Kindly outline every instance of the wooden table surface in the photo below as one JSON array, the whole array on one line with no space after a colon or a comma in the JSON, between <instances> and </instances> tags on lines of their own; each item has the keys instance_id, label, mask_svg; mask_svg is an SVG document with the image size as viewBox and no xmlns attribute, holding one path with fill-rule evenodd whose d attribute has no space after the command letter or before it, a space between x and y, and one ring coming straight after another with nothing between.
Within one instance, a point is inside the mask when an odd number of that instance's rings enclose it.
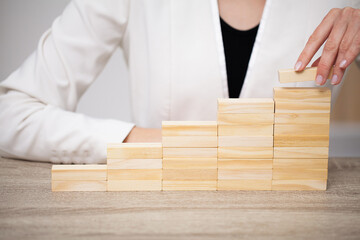
<instances>
[{"instance_id":1,"label":"wooden table surface","mask_svg":"<svg viewBox=\"0 0 360 240\"><path fill-rule=\"evenodd\" d=\"M99 239L150 239L267 239L360 239L360 159L329 159L329 170L328 190L316 192L279 191L183 192L62 192L52 193L50 187L50 172L51 164L4 159L0 159L0 239Z\"/></svg>"}]
</instances>

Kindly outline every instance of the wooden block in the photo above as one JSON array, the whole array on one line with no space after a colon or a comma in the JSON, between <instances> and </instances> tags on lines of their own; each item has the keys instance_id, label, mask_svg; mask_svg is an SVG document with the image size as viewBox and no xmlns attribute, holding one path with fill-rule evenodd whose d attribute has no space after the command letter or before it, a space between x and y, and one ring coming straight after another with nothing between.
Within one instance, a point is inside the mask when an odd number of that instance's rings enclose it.
<instances>
[{"instance_id":1,"label":"wooden block","mask_svg":"<svg viewBox=\"0 0 360 240\"><path fill-rule=\"evenodd\" d=\"M109 168L108 171L108 180L161 180L162 178L162 169L113 169Z\"/></svg>"},{"instance_id":2,"label":"wooden block","mask_svg":"<svg viewBox=\"0 0 360 240\"><path fill-rule=\"evenodd\" d=\"M105 165L53 165L52 168L52 181L57 180L61 181L70 180L107 180L107 166Z\"/></svg>"},{"instance_id":3,"label":"wooden block","mask_svg":"<svg viewBox=\"0 0 360 240\"><path fill-rule=\"evenodd\" d=\"M271 180L247 179L245 180L218 180L218 185L217 190L221 191L222 190L271 190Z\"/></svg>"},{"instance_id":4,"label":"wooden block","mask_svg":"<svg viewBox=\"0 0 360 240\"><path fill-rule=\"evenodd\" d=\"M312 135L307 136L289 135L283 136L285 135L278 135L274 136L274 146L277 147L328 147L329 145L329 137L328 135L324 136L319 136L321 135L315 136L310 136Z\"/></svg>"},{"instance_id":5,"label":"wooden block","mask_svg":"<svg viewBox=\"0 0 360 240\"><path fill-rule=\"evenodd\" d=\"M182 148L180 147L199 148L206 148L217 147L217 136L164 136L163 135L162 140L163 147L177 147Z\"/></svg>"},{"instance_id":6,"label":"wooden block","mask_svg":"<svg viewBox=\"0 0 360 240\"><path fill-rule=\"evenodd\" d=\"M273 125L271 124L248 124L246 125L219 125L218 128L218 136L273 136Z\"/></svg>"},{"instance_id":7,"label":"wooden block","mask_svg":"<svg viewBox=\"0 0 360 240\"><path fill-rule=\"evenodd\" d=\"M99 180L64 180L66 181L58 180L54 180L56 181L52 181L52 191L106 191L107 189L107 181Z\"/></svg>"},{"instance_id":8,"label":"wooden block","mask_svg":"<svg viewBox=\"0 0 360 240\"><path fill-rule=\"evenodd\" d=\"M162 181L160 180L109 180L107 184L107 191L161 191L162 189Z\"/></svg>"},{"instance_id":9,"label":"wooden block","mask_svg":"<svg viewBox=\"0 0 360 240\"><path fill-rule=\"evenodd\" d=\"M270 125L274 123L274 113L249 113L245 114L239 113L240 114L234 113L218 113L217 116L217 121L219 125L242 125L242 124L246 125L250 123L253 124L265 124Z\"/></svg>"},{"instance_id":10,"label":"wooden block","mask_svg":"<svg viewBox=\"0 0 360 240\"><path fill-rule=\"evenodd\" d=\"M162 159L160 158L158 159L107 159L107 166L111 168L124 169L161 169L162 167Z\"/></svg>"},{"instance_id":11,"label":"wooden block","mask_svg":"<svg viewBox=\"0 0 360 240\"><path fill-rule=\"evenodd\" d=\"M272 190L326 190L327 186L327 180L272 180Z\"/></svg>"},{"instance_id":12,"label":"wooden block","mask_svg":"<svg viewBox=\"0 0 360 240\"><path fill-rule=\"evenodd\" d=\"M197 191L202 190L215 191L217 187L217 181L170 181L164 180L163 183L163 190L166 191Z\"/></svg>"},{"instance_id":13,"label":"wooden block","mask_svg":"<svg viewBox=\"0 0 360 240\"><path fill-rule=\"evenodd\" d=\"M162 136L217 136L217 122L215 121L163 121L162 124Z\"/></svg>"},{"instance_id":14,"label":"wooden block","mask_svg":"<svg viewBox=\"0 0 360 240\"><path fill-rule=\"evenodd\" d=\"M274 103L273 99L269 98L235 98L223 99L219 98L218 101L218 113L274 113Z\"/></svg>"},{"instance_id":15,"label":"wooden block","mask_svg":"<svg viewBox=\"0 0 360 240\"><path fill-rule=\"evenodd\" d=\"M271 180L272 178L272 169L223 169L219 168L218 171L218 180L231 180L250 179L254 179Z\"/></svg>"},{"instance_id":16,"label":"wooden block","mask_svg":"<svg viewBox=\"0 0 360 240\"><path fill-rule=\"evenodd\" d=\"M328 160L327 158L321 159L295 159L291 158L293 159L273 159L273 168L280 168L287 169L291 168L304 169L327 169L328 167Z\"/></svg>"},{"instance_id":17,"label":"wooden block","mask_svg":"<svg viewBox=\"0 0 360 240\"><path fill-rule=\"evenodd\" d=\"M218 146L221 147L273 147L273 136L247 136L245 137L241 136L219 136L218 139Z\"/></svg>"},{"instance_id":18,"label":"wooden block","mask_svg":"<svg viewBox=\"0 0 360 240\"><path fill-rule=\"evenodd\" d=\"M202 180L206 181L207 180L217 180L217 169L163 169L163 180L170 180L174 181L179 180L198 180L198 181Z\"/></svg>"},{"instance_id":19,"label":"wooden block","mask_svg":"<svg viewBox=\"0 0 360 240\"><path fill-rule=\"evenodd\" d=\"M329 134L329 124L276 124L274 127L274 136L281 135L317 135L328 136Z\"/></svg>"},{"instance_id":20,"label":"wooden block","mask_svg":"<svg viewBox=\"0 0 360 240\"><path fill-rule=\"evenodd\" d=\"M318 103L319 102L286 102L276 101L275 104L275 113L330 113L330 103L326 103L322 102Z\"/></svg>"},{"instance_id":21,"label":"wooden block","mask_svg":"<svg viewBox=\"0 0 360 240\"><path fill-rule=\"evenodd\" d=\"M300 179L303 180L307 179L312 180L327 179L327 173L328 173L327 169L308 169L288 168L274 168L273 171L273 179L280 180L296 180Z\"/></svg>"},{"instance_id":22,"label":"wooden block","mask_svg":"<svg viewBox=\"0 0 360 240\"><path fill-rule=\"evenodd\" d=\"M271 147L219 147L218 150L218 158L221 159L269 159L273 157L273 148Z\"/></svg>"},{"instance_id":23,"label":"wooden block","mask_svg":"<svg viewBox=\"0 0 360 240\"><path fill-rule=\"evenodd\" d=\"M164 158L163 161L163 169L217 169L217 162L218 162L217 158Z\"/></svg>"},{"instance_id":24,"label":"wooden block","mask_svg":"<svg viewBox=\"0 0 360 240\"><path fill-rule=\"evenodd\" d=\"M276 101L289 102L323 102L330 103L331 101L331 90L328 88L304 88L297 87L293 88L274 88L274 99L276 103Z\"/></svg>"},{"instance_id":25,"label":"wooden block","mask_svg":"<svg viewBox=\"0 0 360 240\"><path fill-rule=\"evenodd\" d=\"M292 158L328 158L328 147L274 147L274 158L287 158L285 159Z\"/></svg>"},{"instance_id":26,"label":"wooden block","mask_svg":"<svg viewBox=\"0 0 360 240\"><path fill-rule=\"evenodd\" d=\"M217 158L217 148L163 148L163 157L166 158Z\"/></svg>"},{"instance_id":27,"label":"wooden block","mask_svg":"<svg viewBox=\"0 0 360 240\"><path fill-rule=\"evenodd\" d=\"M296 72L294 69L289 69L279 70L278 72L279 82L282 83L296 82L313 81L316 79L317 67L309 67L304 70L300 72ZM327 78L327 79L331 79L333 74L333 68L331 68L331 70Z\"/></svg>"},{"instance_id":28,"label":"wooden block","mask_svg":"<svg viewBox=\"0 0 360 240\"><path fill-rule=\"evenodd\" d=\"M330 113L275 113L275 125L280 124L329 124L330 122Z\"/></svg>"},{"instance_id":29,"label":"wooden block","mask_svg":"<svg viewBox=\"0 0 360 240\"><path fill-rule=\"evenodd\" d=\"M162 144L160 143L120 143L118 144L108 144L107 151L107 158L110 159L157 159L162 158Z\"/></svg>"},{"instance_id":30,"label":"wooden block","mask_svg":"<svg viewBox=\"0 0 360 240\"><path fill-rule=\"evenodd\" d=\"M241 160L233 159L218 159L218 169L272 169L273 165L273 160L271 159L239 159Z\"/></svg>"}]
</instances>

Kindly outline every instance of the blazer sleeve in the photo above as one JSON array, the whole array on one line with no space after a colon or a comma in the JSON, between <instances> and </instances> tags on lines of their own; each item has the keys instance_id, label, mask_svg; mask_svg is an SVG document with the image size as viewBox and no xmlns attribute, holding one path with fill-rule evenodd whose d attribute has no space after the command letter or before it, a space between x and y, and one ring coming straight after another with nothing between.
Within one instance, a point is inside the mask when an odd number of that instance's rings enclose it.
<instances>
[{"instance_id":1,"label":"blazer sleeve","mask_svg":"<svg viewBox=\"0 0 360 240\"><path fill-rule=\"evenodd\" d=\"M109 119L96 119L74 112L82 95L102 70L114 51L121 43L127 24L129 5L127 1L117 0L78 0L70 3L59 18L54 21L50 29L42 35L35 52L26 59L22 66L10 75L0 86L0 154L6 157L42 161L49 161L55 163L101 163L106 161L106 142L122 142L131 130L135 124Z\"/></svg>"}]
</instances>

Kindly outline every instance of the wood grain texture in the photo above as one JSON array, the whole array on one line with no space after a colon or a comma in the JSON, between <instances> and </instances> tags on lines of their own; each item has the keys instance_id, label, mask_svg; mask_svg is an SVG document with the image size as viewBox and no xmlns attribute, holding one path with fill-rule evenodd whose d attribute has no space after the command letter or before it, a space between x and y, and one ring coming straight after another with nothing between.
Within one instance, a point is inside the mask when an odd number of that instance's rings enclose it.
<instances>
[{"instance_id":1,"label":"wood grain texture","mask_svg":"<svg viewBox=\"0 0 360 240\"><path fill-rule=\"evenodd\" d=\"M218 150L218 158L221 159L249 159L253 158L254 159L268 159L273 158L273 148L271 147L219 147Z\"/></svg>"},{"instance_id":2,"label":"wood grain texture","mask_svg":"<svg viewBox=\"0 0 360 240\"><path fill-rule=\"evenodd\" d=\"M328 170L326 169L309 169L291 168L293 169L287 168L274 168L273 171L273 179L280 180L316 180L327 179Z\"/></svg>"},{"instance_id":3,"label":"wood grain texture","mask_svg":"<svg viewBox=\"0 0 360 240\"><path fill-rule=\"evenodd\" d=\"M113 144L108 144L107 149L107 158L110 159L157 159L162 158L162 144L160 143L121 143L117 144L115 143Z\"/></svg>"},{"instance_id":4,"label":"wood grain texture","mask_svg":"<svg viewBox=\"0 0 360 240\"><path fill-rule=\"evenodd\" d=\"M52 176L52 180L58 180L62 181L69 180L107 180L107 166L105 165L53 165L51 170Z\"/></svg>"},{"instance_id":5,"label":"wood grain texture","mask_svg":"<svg viewBox=\"0 0 360 240\"><path fill-rule=\"evenodd\" d=\"M274 122L274 113L246 113L248 114L240 113L218 113L217 116L217 121L219 125L237 125L246 124L244 125L251 124L273 124Z\"/></svg>"},{"instance_id":6,"label":"wood grain texture","mask_svg":"<svg viewBox=\"0 0 360 240\"><path fill-rule=\"evenodd\" d=\"M245 125L219 125L218 128L218 136L273 136L273 125L271 124L247 124Z\"/></svg>"},{"instance_id":7,"label":"wood grain texture","mask_svg":"<svg viewBox=\"0 0 360 240\"><path fill-rule=\"evenodd\" d=\"M219 168L218 171L218 180L233 180L250 179L272 180L272 169L223 169Z\"/></svg>"},{"instance_id":8,"label":"wood grain texture","mask_svg":"<svg viewBox=\"0 0 360 240\"><path fill-rule=\"evenodd\" d=\"M271 159L222 159L218 159L218 169L272 169L273 167L273 160Z\"/></svg>"},{"instance_id":9,"label":"wood grain texture","mask_svg":"<svg viewBox=\"0 0 360 240\"><path fill-rule=\"evenodd\" d=\"M164 180L163 183L163 190L166 191L216 191L217 187L217 181L170 181Z\"/></svg>"},{"instance_id":10,"label":"wood grain texture","mask_svg":"<svg viewBox=\"0 0 360 240\"><path fill-rule=\"evenodd\" d=\"M302 103L294 102L288 102L276 101L275 104L275 114L278 113L330 113L330 103L326 103L322 102L318 103L319 102L300 102Z\"/></svg>"},{"instance_id":11,"label":"wood grain texture","mask_svg":"<svg viewBox=\"0 0 360 240\"><path fill-rule=\"evenodd\" d=\"M217 136L162 136L162 141L163 147L174 147L183 148L181 147L190 148L210 148L217 147Z\"/></svg>"},{"instance_id":12,"label":"wood grain texture","mask_svg":"<svg viewBox=\"0 0 360 240\"><path fill-rule=\"evenodd\" d=\"M275 113L275 125L278 124L329 124L330 122L330 113Z\"/></svg>"},{"instance_id":13,"label":"wood grain texture","mask_svg":"<svg viewBox=\"0 0 360 240\"><path fill-rule=\"evenodd\" d=\"M280 84L281 83L298 82L311 81L315 81L317 71L317 67L309 67L304 70L300 72L297 72L293 69L288 69L278 70L278 75ZM331 68L331 70L327 78L327 79L331 79L332 77L333 72L333 68Z\"/></svg>"},{"instance_id":14,"label":"wood grain texture","mask_svg":"<svg viewBox=\"0 0 360 240\"><path fill-rule=\"evenodd\" d=\"M217 162L218 162L217 158L164 158L163 161L163 169L217 169Z\"/></svg>"},{"instance_id":15,"label":"wood grain texture","mask_svg":"<svg viewBox=\"0 0 360 240\"><path fill-rule=\"evenodd\" d=\"M311 159L293 159L295 158L287 159L279 159L275 158L274 160L273 158L273 168L282 168L287 169L291 168L306 169L306 168L311 169L327 169L328 167L328 160L327 158L321 159L315 159L317 158Z\"/></svg>"},{"instance_id":16,"label":"wood grain texture","mask_svg":"<svg viewBox=\"0 0 360 240\"><path fill-rule=\"evenodd\" d=\"M288 191L301 190L301 191L308 190L326 190L327 186L327 180L272 180L272 190L284 190Z\"/></svg>"},{"instance_id":17,"label":"wood grain texture","mask_svg":"<svg viewBox=\"0 0 360 240\"><path fill-rule=\"evenodd\" d=\"M219 136L218 139L218 146L221 147L273 147L273 137L271 136L245 136L247 137L239 136Z\"/></svg>"},{"instance_id":18,"label":"wood grain texture","mask_svg":"<svg viewBox=\"0 0 360 240\"><path fill-rule=\"evenodd\" d=\"M217 148L163 148L163 157L166 158L217 158Z\"/></svg>"},{"instance_id":19,"label":"wood grain texture","mask_svg":"<svg viewBox=\"0 0 360 240\"><path fill-rule=\"evenodd\" d=\"M219 191L228 190L234 191L239 190L247 190L245 191L252 190L271 190L271 186L272 182L271 180L251 179L248 179L244 180L218 180L218 186L217 188Z\"/></svg>"},{"instance_id":20,"label":"wood grain texture","mask_svg":"<svg viewBox=\"0 0 360 240\"><path fill-rule=\"evenodd\" d=\"M107 163L108 169L161 169L162 167L162 160L161 158L159 159L107 159Z\"/></svg>"},{"instance_id":21,"label":"wood grain texture","mask_svg":"<svg viewBox=\"0 0 360 240\"><path fill-rule=\"evenodd\" d=\"M277 147L328 147L329 145L329 135L319 136L320 135L316 136L307 135L309 136L287 135L275 135L274 138L274 146Z\"/></svg>"},{"instance_id":22,"label":"wood grain texture","mask_svg":"<svg viewBox=\"0 0 360 240\"><path fill-rule=\"evenodd\" d=\"M275 125L274 126L274 136L279 135L320 135L325 136L329 135L329 125L327 124L277 124Z\"/></svg>"},{"instance_id":23,"label":"wood grain texture","mask_svg":"<svg viewBox=\"0 0 360 240\"><path fill-rule=\"evenodd\" d=\"M223 99L219 98L218 101L218 113L274 113L274 103L273 99L269 98L233 98Z\"/></svg>"},{"instance_id":24,"label":"wood grain texture","mask_svg":"<svg viewBox=\"0 0 360 240\"><path fill-rule=\"evenodd\" d=\"M324 158L328 158L328 151L329 151L328 147L274 147L274 158Z\"/></svg>"},{"instance_id":25,"label":"wood grain texture","mask_svg":"<svg viewBox=\"0 0 360 240\"><path fill-rule=\"evenodd\" d=\"M64 181L58 180L54 181L51 181L51 187L53 192L76 191L84 191L88 192L97 191L106 191L107 189L107 181L95 180L75 180L77 181L69 180Z\"/></svg>"},{"instance_id":26,"label":"wood grain texture","mask_svg":"<svg viewBox=\"0 0 360 240\"><path fill-rule=\"evenodd\" d=\"M217 169L163 169L163 181L168 180L198 180L198 181L202 180L206 181L207 180L217 180Z\"/></svg>"},{"instance_id":27,"label":"wood grain texture","mask_svg":"<svg viewBox=\"0 0 360 240\"><path fill-rule=\"evenodd\" d=\"M162 169L108 169L108 180L161 180L162 178Z\"/></svg>"},{"instance_id":28,"label":"wood grain texture","mask_svg":"<svg viewBox=\"0 0 360 240\"><path fill-rule=\"evenodd\" d=\"M162 189L162 181L160 180L109 180L107 184L107 191L161 191Z\"/></svg>"},{"instance_id":29,"label":"wood grain texture","mask_svg":"<svg viewBox=\"0 0 360 240\"><path fill-rule=\"evenodd\" d=\"M291 102L323 102L330 103L331 99L331 91L329 88L319 87L315 88L303 87L277 87L275 88L274 89L274 100L276 101Z\"/></svg>"},{"instance_id":30,"label":"wood grain texture","mask_svg":"<svg viewBox=\"0 0 360 240\"><path fill-rule=\"evenodd\" d=\"M163 121L162 124L162 136L217 136L217 122L215 121Z\"/></svg>"}]
</instances>

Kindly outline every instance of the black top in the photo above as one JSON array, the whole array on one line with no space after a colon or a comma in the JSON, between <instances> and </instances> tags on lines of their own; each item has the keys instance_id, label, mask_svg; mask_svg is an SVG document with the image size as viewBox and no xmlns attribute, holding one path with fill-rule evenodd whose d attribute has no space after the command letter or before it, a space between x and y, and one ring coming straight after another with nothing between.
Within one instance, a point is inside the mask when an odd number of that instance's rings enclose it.
<instances>
[{"instance_id":1,"label":"black top","mask_svg":"<svg viewBox=\"0 0 360 240\"><path fill-rule=\"evenodd\" d=\"M243 31L235 29L229 25L221 18L220 18L222 34L225 56L227 75L228 89L230 98L238 98L243 85L244 79L247 71L248 65L258 29L258 25L250 30Z\"/></svg>"}]
</instances>

